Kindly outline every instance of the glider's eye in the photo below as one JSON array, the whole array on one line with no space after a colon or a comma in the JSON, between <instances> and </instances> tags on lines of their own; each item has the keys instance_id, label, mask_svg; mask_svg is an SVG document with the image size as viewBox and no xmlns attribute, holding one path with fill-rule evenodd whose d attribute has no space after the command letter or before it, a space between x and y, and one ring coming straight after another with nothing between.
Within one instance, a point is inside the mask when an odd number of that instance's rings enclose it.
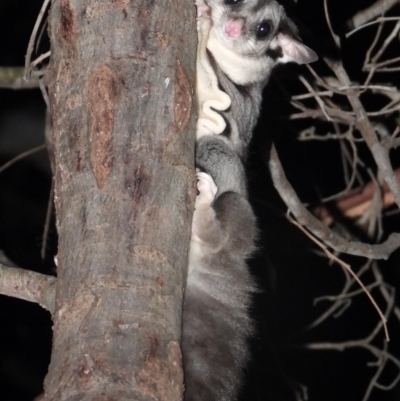
<instances>
[{"instance_id":1,"label":"glider's eye","mask_svg":"<svg viewBox=\"0 0 400 401\"><path fill-rule=\"evenodd\" d=\"M272 26L270 22L268 21L264 21L257 25L256 30L256 37L261 40L266 38L270 33L272 29Z\"/></svg>"}]
</instances>

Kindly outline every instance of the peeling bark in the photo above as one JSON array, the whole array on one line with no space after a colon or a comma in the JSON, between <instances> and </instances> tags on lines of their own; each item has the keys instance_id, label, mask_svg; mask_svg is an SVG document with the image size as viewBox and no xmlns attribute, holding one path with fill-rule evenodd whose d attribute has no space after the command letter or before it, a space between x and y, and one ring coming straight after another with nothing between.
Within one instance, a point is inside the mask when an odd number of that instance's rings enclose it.
<instances>
[{"instance_id":1,"label":"peeling bark","mask_svg":"<svg viewBox=\"0 0 400 401\"><path fill-rule=\"evenodd\" d=\"M194 91L196 37L194 4L183 0L160 1L96 0L54 0L49 18L52 56L49 72L49 90L53 117L55 157L55 199L59 237L58 274L52 358L45 384L45 400L155 400L176 401L181 398L183 386L180 346L182 295L186 271L191 219L195 194L194 165Z\"/></svg>"}]
</instances>

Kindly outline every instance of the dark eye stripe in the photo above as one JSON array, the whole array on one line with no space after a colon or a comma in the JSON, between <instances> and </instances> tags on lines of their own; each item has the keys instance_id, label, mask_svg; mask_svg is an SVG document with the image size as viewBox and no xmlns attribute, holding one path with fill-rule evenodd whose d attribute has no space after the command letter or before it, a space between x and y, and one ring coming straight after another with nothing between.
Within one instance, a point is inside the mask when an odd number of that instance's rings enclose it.
<instances>
[{"instance_id":1,"label":"dark eye stripe","mask_svg":"<svg viewBox=\"0 0 400 401\"><path fill-rule=\"evenodd\" d=\"M236 5L240 4L245 0L224 0L224 3L228 5Z\"/></svg>"},{"instance_id":2,"label":"dark eye stripe","mask_svg":"<svg viewBox=\"0 0 400 401\"><path fill-rule=\"evenodd\" d=\"M283 57L283 52L281 48L282 47L278 47L274 49L267 49L266 52L267 57L269 57L273 59L271 60L277 61L278 59Z\"/></svg>"}]
</instances>

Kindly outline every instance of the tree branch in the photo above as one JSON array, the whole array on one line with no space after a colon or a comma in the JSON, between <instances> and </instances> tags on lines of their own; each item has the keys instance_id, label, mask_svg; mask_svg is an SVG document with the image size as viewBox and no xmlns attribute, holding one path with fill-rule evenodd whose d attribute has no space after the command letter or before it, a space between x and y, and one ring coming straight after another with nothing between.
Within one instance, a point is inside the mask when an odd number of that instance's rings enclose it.
<instances>
[{"instance_id":1,"label":"tree branch","mask_svg":"<svg viewBox=\"0 0 400 401\"><path fill-rule=\"evenodd\" d=\"M0 67L0 88L11 89L17 90L20 89L33 89L39 87L39 78L34 76L27 81L24 77L24 67Z\"/></svg>"},{"instance_id":2,"label":"tree branch","mask_svg":"<svg viewBox=\"0 0 400 401\"><path fill-rule=\"evenodd\" d=\"M55 296L55 287L57 279L54 277L19 268L11 267L6 266L0 263L0 294L1 294L37 303L44 308L52 313L54 312Z\"/></svg>"},{"instance_id":3,"label":"tree branch","mask_svg":"<svg viewBox=\"0 0 400 401\"><path fill-rule=\"evenodd\" d=\"M319 220L314 217L304 206L301 202L293 188L287 180L274 145L272 147L270 155L269 166L273 182L282 199L300 224L306 226L314 235L322 240L331 248L339 252L376 259L387 259L391 253L400 246L400 233L392 233L387 240L381 244L372 245L354 241L350 241L340 236L331 230Z\"/></svg>"},{"instance_id":4,"label":"tree branch","mask_svg":"<svg viewBox=\"0 0 400 401\"><path fill-rule=\"evenodd\" d=\"M340 211L345 216L349 218L354 218L361 217L370 206L377 188L376 183L371 181L362 187L356 188L350 191L348 191L343 195L337 198L335 202L335 209ZM313 210L313 214L319 219L323 221L327 226L333 223L333 217L327 207L323 205L319 205ZM393 205L394 201L393 197L386 184L382 186L382 203L383 209ZM400 178L400 169L395 170L396 177Z\"/></svg>"},{"instance_id":5,"label":"tree branch","mask_svg":"<svg viewBox=\"0 0 400 401\"><path fill-rule=\"evenodd\" d=\"M393 195L398 206L400 207L400 187L390 162L388 150L380 143L373 127L357 94L353 92L346 95L356 115L356 127L359 130L370 150L378 167L379 171L393 194ZM341 84L350 86L351 82L343 66L340 62L334 62L325 58L325 60L337 77Z\"/></svg>"},{"instance_id":6,"label":"tree branch","mask_svg":"<svg viewBox=\"0 0 400 401\"><path fill-rule=\"evenodd\" d=\"M369 7L355 14L347 23L348 26L356 28L377 17L383 14L392 7L400 1L398 0L378 0L373 4Z\"/></svg>"},{"instance_id":7,"label":"tree branch","mask_svg":"<svg viewBox=\"0 0 400 401\"><path fill-rule=\"evenodd\" d=\"M18 161L39 151L46 149L46 145L44 144L43 144L28 150L19 154L4 164L5 165L0 166L0 174L5 170L10 167L15 163Z\"/></svg>"}]
</instances>

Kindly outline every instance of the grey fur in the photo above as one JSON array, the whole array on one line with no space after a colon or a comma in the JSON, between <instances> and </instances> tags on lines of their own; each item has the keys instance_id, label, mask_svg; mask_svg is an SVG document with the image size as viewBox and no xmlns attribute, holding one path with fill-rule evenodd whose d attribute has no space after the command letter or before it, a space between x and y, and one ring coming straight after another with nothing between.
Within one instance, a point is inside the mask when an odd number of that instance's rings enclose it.
<instances>
[{"instance_id":1,"label":"grey fur","mask_svg":"<svg viewBox=\"0 0 400 401\"><path fill-rule=\"evenodd\" d=\"M253 332L253 326L248 309L251 302L251 293L255 291L255 284L246 264L246 260L254 251L257 232L255 216L247 199L246 181L242 161L246 158L248 145L259 115L263 89L267 82L274 66L280 62L295 61L300 63L315 60L316 54L295 39L295 27L286 16L282 7L275 0L244 0L238 5L226 5L223 0L204 0L211 9L212 26L207 44L210 60L217 75L219 86L232 98L229 110L221 113L227 123L227 129L222 135L204 136L198 140L196 152L196 167L211 176L218 189L209 184L211 196L207 202L197 203L203 194L200 186L193 219L187 284L184 303L182 344L185 381L185 401L235 401L241 384L242 370L248 359L247 339ZM241 33L238 37L223 38L224 25L227 21L235 23L237 18L243 21ZM267 20L271 28L261 41L256 36L257 26ZM203 6L202 0L197 0L197 4Z\"/></svg>"},{"instance_id":2,"label":"grey fur","mask_svg":"<svg viewBox=\"0 0 400 401\"><path fill-rule=\"evenodd\" d=\"M231 106L229 110L221 113L227 123L227 129L223 134L233 142L236 151L242 158L246 159L248 146L260 112L263 90L267 83L274 67L279 64L293 61L299 63L308 63L316 60L317 56L313 51L298 41L297 30L294 24L286 15L283 7L274 0L244 0L240 3L235 5L224 4L224 0L204 0L210 8L210 16L212 23L211 33L207 45L211 62L216 72L220 88L231 97ZM243 28L241 34L236 38L227 38L224 34L224 27L227 21L238 19L243 20ZM269 33L261 39L257 39L257 25L267 22L270 29ZM296 51L292 53L284 50L282 43L287 44L288 39ZM286 38L286 42L281 39Z\"/></svg>"},{"instance_id":3,"label":"grey fur","mask_svg":"<svg viewBox=\"0 0 400 401\"><path fill-rule=\"evenodd\" d=\"M247 338L253 333L253 327L248 310L251 300L251 294L255 289L255 284L246 264L246 259L252 254L257 231L255 217L246 196L245 178L242 163L228 141L220 136L206 136L198 140L196 162L198 167L211 176L219 189L214 200L210 206L196 208L193 219L192 232L196 232L197 242L192 238L189 259L189 268L183 313L183 333L182 342L185 379L185 401L235 401L241 381L242 369L248 359Z\"/></svg>"},{"instance_id":4,"label":"grey fur","mask_svg":"<svg viewBox=\"0 0 400 401\"><path fill-rule=\"evenodd\" d=\"M247 198L247 192L245 174L244 168L242 163L235 151L232 142L223 136L218 136L217 135L201 137L197 142L196 147L196 167L210 175L218 187L218 195L227 192L235 192Z\"/></svg>"},{"instance_id":5,"label":"grey fur","mask_svg":"<svg viewBox=\"0 0 400 401\"><path fill-rule=\"evenodd\" d=\"M221 70L215 62L211 59L218 78L219 84L222 90L230 96L231 100L231 105L229 109L220 113L224 118L227 124L227 129L221 134L231 141L237 154L245 161L247 158L247 152L253 131L257 123L261 107L263 89L266 83L260 83L260 82L245 86L240 86L231 81Z\"/></svg>"}]
</instances>

